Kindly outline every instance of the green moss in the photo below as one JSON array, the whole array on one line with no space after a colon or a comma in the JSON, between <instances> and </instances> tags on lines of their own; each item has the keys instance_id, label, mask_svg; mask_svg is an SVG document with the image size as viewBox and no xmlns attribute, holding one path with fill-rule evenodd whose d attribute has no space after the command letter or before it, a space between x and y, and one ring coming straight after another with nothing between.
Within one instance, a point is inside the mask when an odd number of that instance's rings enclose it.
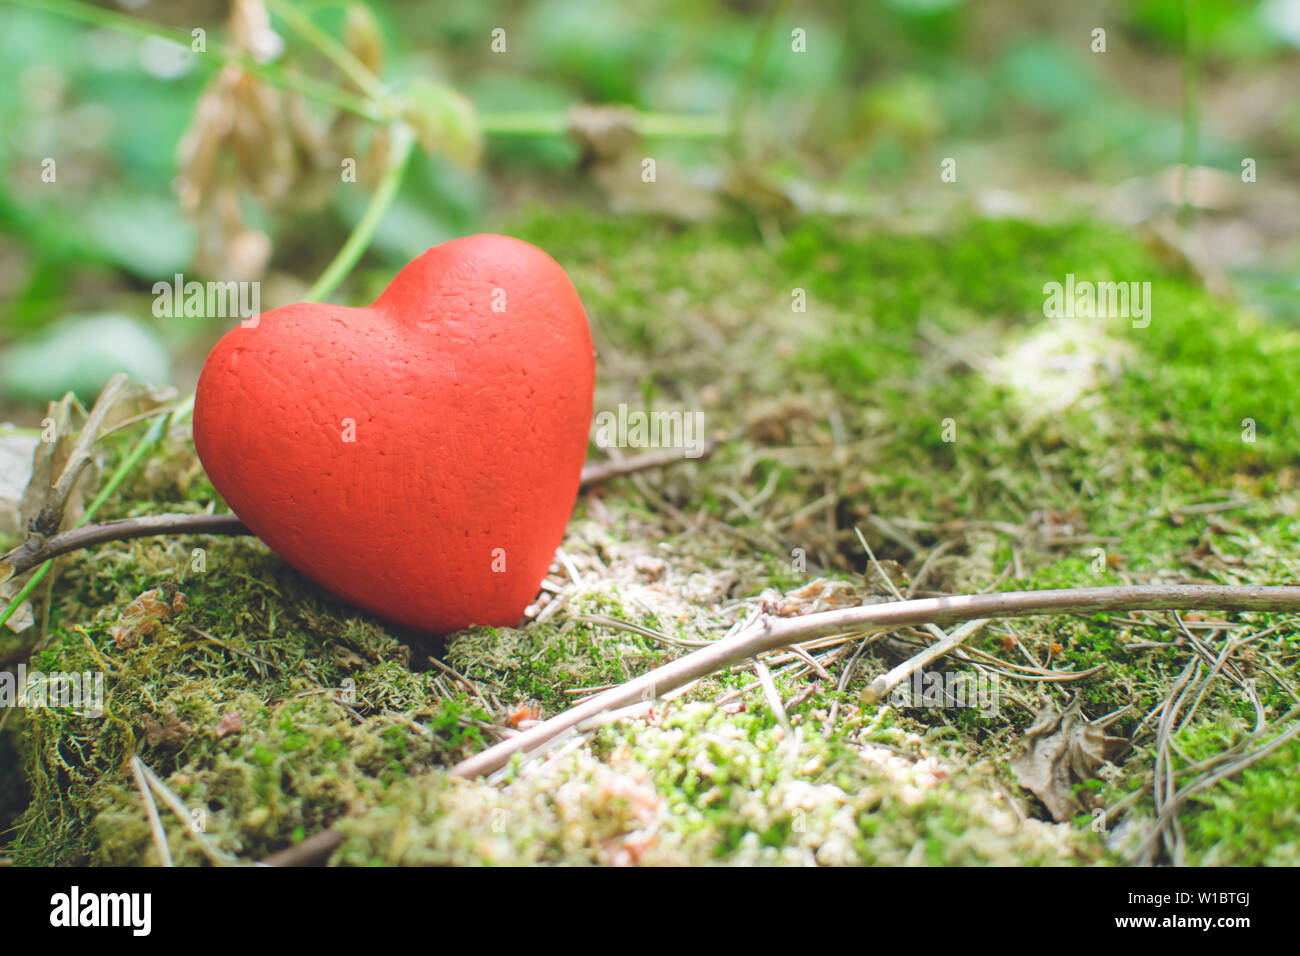
<instances>
[{"instance_id":1,"label":"green moss","mask_svg":"<svg viewBox=\"0 0 1300 956\"><path fill-rule=\"evenodd\" d=\"M598 625L570 621L560 628L540 624L524 630L501 628L480 628L461 633L449 648L448 661L464 675L487 686L505 703L539 700L547 717L573 704L574 697L565 691L620 682L669 660L674 656L650 640L637 634ZM622 607L606 596L575 603L574 614L597 614L626 617Z\"/></svg>"},{"instance_id":2,"label":"green moss","mask_svg":"<svg viewBox=\"0 0 1300 956\"><path fill-rule=\"evenodd\" d=\"M447 765L496 741L515 706L536 701L544 716L685 653L683 647L587 617L613 618L679 640L721 635L735 619L728 606L770 588L786 593L823 574L854 581L867 564L853 529L915 574L927 550L952 541L926 589L1087 587L1151 574L1244 584L1292 582L1300 565L1293 382L1300 381L1298 334L1207 296L1192 277L1163 267L1133 236L1099 224L1044 226L1012 221L957 223L940 235L888 233L868 224L816 219L793 225L774 246L733 221L683 230L658 221L568 214L535 214L512 232L544 247L564 265L584 298L603 360L596 407L626 402L704 410L709 431L732 436L711 459L612 484L580 501L564 549L582 570L556 614L519 628L471 628L443 647L421 645L331 599L252 540L146 538L67 560L55 585L48 640L33 667L110 672L105 718L37 710L11 719L0 736L0 768L22 767L22 787L0 785L0 848L19 863L149 863L157 856L127 761L135 753L192 809L202 811L207 838L216 850L255 860L331 825L345 832L342 863L643 862L1067 863L1125 859L1087 825L1021 821L1012 803L1033 814L1008 769L1039 693L1078 695L1089 718L1122 710L1111 732L1128 736L1168 692L1188 659L1186 647L1128 648L1129 643L1173 641L1169 626L1101 619L1036 618L988 628L970 642L972 651L1100 674L1055 688L1007 681L1000 711L857 708L858 693L902 653L874 643L841 693L835 687L846 661L831 663L831 683L776 673L796 733L792 738L755 691L746 668L712 676L675 701L599 729L553 761L520 764L500 782L452 780ZM1189 863L1295 862L1294 746L1190 802L1181 816ZM183 437L164 444L105 505L104 516L207 509L215 496ZM1071 273L1091 280L1152 281L1152 325L1136 330L1122 318L1063 328L1043 318L1043 284ZM1300 682L1292 619L1242 614L1239 622L1271 633L1255 642L1260 702L1276 717ZM1178 745L1195 760L1231 745L1254 710L1229 684L1214 685ZM185 605L131 642L117 639L128 604L155 587L184 594ZM1148 735L1109 776L1100 797L1109 805L1142 783L1151 766ZM205 859L188 827L166 818L170 852L184 864ZM1049 409L1060 388L1083 382L1076 400ZM653 577L635 569L644 554L665 562ZM109 444L110 463L134 438L128 429ZM1052 362L1069 359L1079 373L1053 379ZM1233 497L1229 511L1179 510ZM792 290L806 290L807 312L792 311ZM434 654L472 686L428 663ZM1255 420L1255 442L1243 441L1244 418Z\"/></svg>"},{"instance_id":3,"label":"green moss","mask_svg":"<svg viewBox=\"0 0 1300 956\"><path fill-rule=\"evenodd\" d=\"M1300 758L1300 745L1293 741L1214 787L1193 795L1178 816L1186 847L1185 863L1194 866L1295 866L1300 839L1300 808L1295 797L1300 790L1297 763ZM1248 721L1244 712L1238 719L1202 720L1174 735L1174 746L1191 761L1205 760L1236 744L1253 725L1253 711ZM1149 831L1154 810L1149 795L1139 801L1126 826L1116 837L1120 844L1136 842ZM1121 781L1112 789L1115 798L1124 794L1126 781ZM1182 767L1185 763L1179 755L1174 766ZM1148 753L1134 759L1148 760Z\"/></svg>"},{"instance_id":4,"label":"green moss","mask_svg":"<svg viewBox=\"0 0 1300 956\"><path fill-rule=\"evenodd\" d=\"M870 744L859 728L827 738L804 725L792 739L761 709L730 716L704 702L669 709L652 722L635 721L604 728L591 750L517 775L496 787L433 775L398 786L377 809L340 824L348 838L341 857L351 863L669 863L794 864L905 863L956 864L1084 862L1097 856L1086 840L1066 829L1039 824L1022 825L986 775L930 756L917 762ZM908 744L906 735L877 727L869 735Z\"/></svg>"}]
</instances>

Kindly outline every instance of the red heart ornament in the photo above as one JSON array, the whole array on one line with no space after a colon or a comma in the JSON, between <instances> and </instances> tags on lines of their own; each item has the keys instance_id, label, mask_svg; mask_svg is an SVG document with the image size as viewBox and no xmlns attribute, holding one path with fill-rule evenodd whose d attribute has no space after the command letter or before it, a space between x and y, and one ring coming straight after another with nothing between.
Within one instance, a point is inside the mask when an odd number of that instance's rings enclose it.
<instances>
[{"instance_id":1,"label":"red heart ornament","mask_svg":"<svg viewBox=\"0 0 1300 956\"><path fill-rule=\"evenodd\" d=\"M363 309L304 302L271 310L227 333L212 350L200 376L193 415L195 448L216 490L249 528L285 560L340 598L394 622L439 636L474 624L514 626L535 596L562 538L577 495L593 409L594 355L587 319L578 295L559 264L529 243L498 235L475 235L433 247L404 267L372 305Z\"/></svg>"}]
</instances>

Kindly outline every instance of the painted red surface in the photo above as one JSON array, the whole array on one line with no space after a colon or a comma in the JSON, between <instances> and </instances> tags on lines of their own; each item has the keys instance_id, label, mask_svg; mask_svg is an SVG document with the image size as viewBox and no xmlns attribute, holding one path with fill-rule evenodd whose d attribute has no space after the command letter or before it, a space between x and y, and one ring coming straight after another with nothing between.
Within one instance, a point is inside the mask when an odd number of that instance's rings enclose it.
<instances>
[{"instance_id":1,"label":"painted red surface","mask_svg":"<svg viewBox=\"0 0 1300 956\"><path fill-rule=\"evenodd\" d=\"M194 439L199 456L215 487L237 515L272 549L315 581L352 604L426 633L444 634L472 624L515 625L535 596L562 537L579 488L593 406L594 356L587 319L578 295L559 264L533 245L504 236L477 235L440 244L407 264L372 305L362 309L304 302L264 312L254 327L235 327L213 349L200 376L194 412ZM345 441L349 421L355 424L355 441Z\"/></svg>"}]
</instances>

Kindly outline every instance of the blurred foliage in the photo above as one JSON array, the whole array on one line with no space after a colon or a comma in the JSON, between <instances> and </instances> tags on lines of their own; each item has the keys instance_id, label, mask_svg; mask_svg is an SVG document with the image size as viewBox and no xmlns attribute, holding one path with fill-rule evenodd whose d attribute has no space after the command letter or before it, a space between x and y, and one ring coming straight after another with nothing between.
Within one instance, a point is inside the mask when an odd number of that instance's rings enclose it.
<instances>
[{"instance_id":1,"label":"blurred foliage","mask_svg":"<svg viewBox=\"0 0 1300 956\"><path fill-rule=\"evenodd\" d=\"M1300 108L1278 101L1271 116L1250 115L1233 87L1252 88L1255 100L1295 88L1300 30L1300 0L1113 0L1080 6L1018 0L837 0L774 6L753 0L653 0L637 4L593 4L580 0L488 0L470 5L377 2L369 3L367 55L382 59L382 78L391 89L460 91L467 104L439 92L426 112L462 160L474 157L461 135L469 103L484 117L525 114L557 117L554 130L489 135L482 163L471 169L439 156L417 155L346 296L363 301L398 266L429 245L504 221L524 199L599 201L582 148L562 132L568 108L579 103L626 104L643 111L727 115L748 83L753 92L738 156L716 142L666 137L653 141L654 156L709 181L725 178L719 169L733 161L868 199L932 187L940 158L961 154L967 182L992 182L1009 189L1082 183L1112 184L1168 168L1183 154L1182 69L1189 28L1195 33L1203 87L1193 108L1202 118L1194 147L1198 162L1236 174L1243 154L1291 181L1299 174ZM0 9L0 56L13 80L0 89L0 348L22 342L69 315L112 310L131 316L174 352L177 379L191 379L222 323L158 321L147 307L153 282L201 270L199 228L182 214L175 190L178 148L218 62L163 39L84 23L33 8L32 2ZM263 304L293 300L321 272L365 209L374 182L363 173L356 183L326 183L319 203L305 188L274 208L244 195L235 214L268 244ZM230 5L219 0L151 0L130 15L184 37L197 26L226 43ZM272 10L271 26L287 44L281 61L356 95L356 87ZM302 118L367 149L383 150L381 128L317 102L304 102ZM1295 261L1282 272L1265 264L1251 280L1266 305L1294 302ZM327 37L345 38L350 2L295 4ZM1090 32L1099 25L1109 32L1106 54L1090 52ZM791 30L805 30L809 52L791 55ZM42 182L42 162L57 159L57 183ZM506 51L492 51L492 31L505 29Z\"/></svg>"}]
</instances>

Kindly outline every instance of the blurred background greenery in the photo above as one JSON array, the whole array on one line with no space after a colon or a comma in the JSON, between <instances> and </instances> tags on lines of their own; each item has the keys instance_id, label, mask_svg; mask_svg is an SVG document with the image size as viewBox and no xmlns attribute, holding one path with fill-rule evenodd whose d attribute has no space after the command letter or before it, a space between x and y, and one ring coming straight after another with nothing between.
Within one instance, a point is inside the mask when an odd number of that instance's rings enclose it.
<instances>
[{"instance_id":1,"label":"blurred background greenery","mask_svg":"<svg viewBox=\"0 0 1300 956\"><path fill-rule=\"evenodd\" d=\"M442 240L477 231L506 230L538 204L665 216L684 223L725 218L770 243L788 218L808 213L869 218L885 229L942 229L956 217L1010 215L1044 219L1101 215L1142 227L1178 206L1199 211L1194 228L1150 235L1283 322L1300 318L1300 267L1295 226L1300 219L1300 0L1122 0L1069 4L1046 0L866 0L764 3L759 0L644 0L635 4L553 0L263 4L258 0L128 0L101 4L13 0L0 4L0 170L0 422L38 423L45 403L71 387L87 402L112 371L125 367L139 379L191 388L208 349L232 320L155 318L152 285L172 278L260 280L263 309L302 298L362 217L393 145L384 126L283 87L287 77L310 77L356 101L374 101L329 58L331 37L396 90L423 104L436 136L415 153L364 257L333 300L365 302L411 257ZM649 155L674 185L647 201L621 165ZM261 58L267 77L224 73L218 46ZM1247 156L1259 170L1249 204L1234 189ZM959 157L958 183L938 188L942 158ZM580 104L625 105L638 113L573 114ZM203 150L224 144L236 157L204 166ZM207 32L206 54L163 38L189 41L197 27ZM247 129L214 133L221 108ZM339 162L357 159L357 183L340 182ZM791 52L793 30L805 31L807 53ZM1106 30L1106 52L1093 52L1095 28ZM504 29L505 52L492 51L493 30ZM58 164L54 183L41 178L50 157ZM638 146L627 127L651 134Z\"/></svg>"}]
</instances>

